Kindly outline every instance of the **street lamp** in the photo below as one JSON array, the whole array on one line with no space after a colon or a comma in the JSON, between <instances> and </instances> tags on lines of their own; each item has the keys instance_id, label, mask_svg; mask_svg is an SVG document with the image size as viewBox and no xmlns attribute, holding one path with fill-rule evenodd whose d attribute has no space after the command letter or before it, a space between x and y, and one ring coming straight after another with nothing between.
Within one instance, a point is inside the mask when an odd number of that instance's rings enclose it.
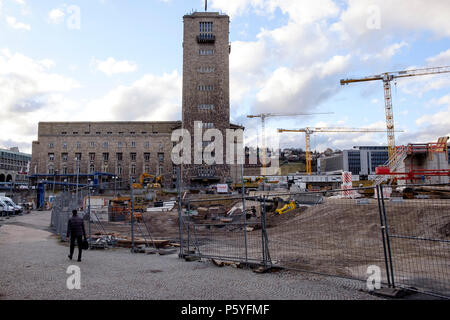
<instances>
[{"instance_id":1,"label":"street lamp","mask_svg":"<svg viewBox=\"0 0 450 320\"><path fill-rule=\"evenodd\" d=\"M113 177L114 181L114 195L116 198L117 195L116 184L118 177L116 176Z\"/></svg>"},{"instance_id":2,"label":"street lamp","mask_svg":"<svg viewBox=\"0 0 450 320\"><path fill-rule=\"evenodd\" d=\"M53 194L55 194L56 179L57 173L58 175L58 170L55 170L54 173L54 177L53 190Z\"/></svg>"},{"instance_id":3,"label":"street lamp","mask_svg":"<svg viewBox=\"0 0 450 320\"><path fill-rule=\"evenodd\" d=\"M79 180L80 165L80 161L79 157L75 157L74 161L75 160L77 164L77 174L76 191L76 195L77 207L78 205L78 196Z\"/></svg>"}]
</instances>

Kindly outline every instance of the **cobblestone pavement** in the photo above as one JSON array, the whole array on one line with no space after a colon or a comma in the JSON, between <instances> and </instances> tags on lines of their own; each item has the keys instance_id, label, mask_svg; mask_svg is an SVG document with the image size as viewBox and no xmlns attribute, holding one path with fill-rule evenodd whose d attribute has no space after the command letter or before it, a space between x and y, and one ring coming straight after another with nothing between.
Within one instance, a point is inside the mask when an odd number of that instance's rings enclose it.
<instances>
[{"instance_id":1,"label":"cobblestone pavement","mask_svg":"<svg viewBox=\"0 0 450 320\"><path fill-rule=\"evenodd\" d=\"M48 231L50 212L36 212L31 214L0 221L0 299L59 299L63 300L80 299L119 299L123 300L136 299L179 299L196 300L200 299L287 300L339 299L378 299L362 291L363 283L354 281L290 272L282 272L266 274L257 274L247 270L228 267L219 268L208 262L185 262L176 255L162 256L155 255L133 254L127 249L119 249L85 252L82 263L68 261L68 247L60 242L57 237ZM71 264L81 267L81 290L68 290L66 286L68 275L66 271Z\"/></svg>"}]
</instances>

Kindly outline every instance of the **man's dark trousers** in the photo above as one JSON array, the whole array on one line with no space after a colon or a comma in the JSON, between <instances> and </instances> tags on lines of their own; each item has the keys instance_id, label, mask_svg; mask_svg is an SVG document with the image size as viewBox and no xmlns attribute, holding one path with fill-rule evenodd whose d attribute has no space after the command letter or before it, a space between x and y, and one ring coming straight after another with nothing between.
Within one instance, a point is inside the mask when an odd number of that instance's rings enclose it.
<instances>
[{"instance_id":1,"label":"man's dark trousers","mask_svg":"<svg viewBox=\"0 0 450 320\"><path fill-rule=\"evenodd\" d=\"M71 236L70 239L70 257L74 257L73 256L75 245L75 241L77 241L78 251L78 260L81 260L82 256L82 246L83 236Z\"/></svg>"}]
</instances>

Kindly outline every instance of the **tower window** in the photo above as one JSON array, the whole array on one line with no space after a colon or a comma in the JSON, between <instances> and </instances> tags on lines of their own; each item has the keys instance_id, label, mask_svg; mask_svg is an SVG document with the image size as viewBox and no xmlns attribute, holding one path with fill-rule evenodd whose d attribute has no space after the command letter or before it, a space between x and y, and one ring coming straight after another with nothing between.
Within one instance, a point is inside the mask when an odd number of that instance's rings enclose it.
<instances>
[{"instance_id":1,"label":"tower window","mask_svg":"<svg viewBox=\"0 0 450 320\"><path fill-rule=\"evenodd\" d=\"M198 106L198 110L201 111L210 111L214 110L214 105L212 104L199 104Z\"/></svg>"},{"instance_id":2,"label":"tower window","mask_svg":"<svg viewBox=\"0 0 450 320\"><path fill-rule=\"evenodd\" d=\"M213 73L215 70L215 68L213 67L199 67L198 70L199 73Z\"/></svg>"},{"instance_id":3,"label":"tower window","mask_svg":"<svg viewBox=\"0 0 450 320\"><path fill-rule=\"evenodd\" d=\"M215 54L215 50L211 49L207 50L200 49L199 52L200 55L213 55Z\"/></svg>"},{"instance_id":4,"label":"tower window","mask_svg":"<svg viewBox=\"0 0 450 320\"><path fill-rule=\"evenodd\" d=\"M213 91L214 87L210 85L199 85L198 88L199 91Z\"/></svg>"},{"instance_id":5,"label":"tower window","mask_svg":"<svg viewBox=\"0 0 450 320\"><path fill-rule=\"evenodd\" d=\"M210 129L214 128L214 123L201 123L201 125L202 126L198 126L204 129ZM198 124L200 125L200 123Z\"/></svg>"},{"instance_id":6,"label":"tower window","mask_svg":"<svg viewBox=\"0 0 450 320\"><path fill-rule=\"evenodd\" d=\"M200 22L200 33L212 33L213 31L213 22Z\"/></svg>"}]
</instances>

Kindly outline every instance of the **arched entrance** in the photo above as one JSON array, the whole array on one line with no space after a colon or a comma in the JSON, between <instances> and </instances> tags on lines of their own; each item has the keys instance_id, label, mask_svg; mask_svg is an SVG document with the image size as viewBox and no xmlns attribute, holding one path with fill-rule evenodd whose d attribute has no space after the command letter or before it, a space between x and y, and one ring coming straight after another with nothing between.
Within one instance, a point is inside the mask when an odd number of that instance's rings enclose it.
<instances>
[{"instance_id":1,"label":"arched entrance","mask_svg":"<svg viewBox=\"0 0 450 320\"><path fill-rule=\"evenodd\" d=\"M0 183L5 182L7 182L5 180L6 178L4 174L0 174Z\"/></svg>"},{"instance_id":2,"label":"arched entrance","mask_svg":"<svg viewBox=\"0 0 450 320\"><path fill-rule=\"evenodd\" d=\"M12 182L13 178L12 176L8 174L6 180L6 182Z\"/></svg>"}]
</instances>

